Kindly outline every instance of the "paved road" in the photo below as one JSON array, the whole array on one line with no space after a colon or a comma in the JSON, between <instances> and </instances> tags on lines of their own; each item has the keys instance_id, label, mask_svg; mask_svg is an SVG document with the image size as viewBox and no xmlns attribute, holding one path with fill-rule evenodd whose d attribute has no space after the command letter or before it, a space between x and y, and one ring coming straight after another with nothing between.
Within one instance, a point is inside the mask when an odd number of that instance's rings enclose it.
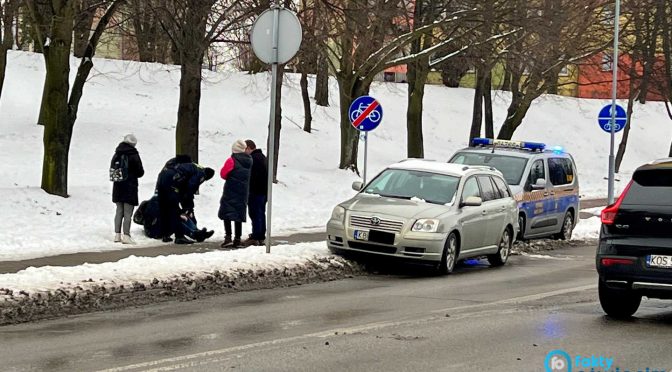
<instances>
[{"instance_id":1,"label":"paved road","mask_svg":"<svg viewBox=\"0 0 672 372\"><path fill-rule=\"evenodd\" d=\"M672 368L670 341L672 337L672 303L646 299L635 320L624 322L604 317L595 298L594 246L553 251L548 257L514 256L507 266L495 270L484 265L461 266L454 275L446 277L424 276L420 271L407 268L395 268L381 274L327 283L219 296L191 302L168 303L114 312L90 314L64 319L0 328L0 357L3 370L18 371L26 370L77 371L99 370L122 371L154 370L257 371L541 371L547 352L562 348L572 355L602 355L613 358L620 369Z\"/></svg>"},{"instance_id":2,"label":"paved road","mask_svg":"<svg viewBox=\"0 0 672 372\"><path fill-rule=\"evenodd\" d=\"M137 256L155 257L162 255L174 255L206 252L220 249L220 242L215 239L203 243L186 246L176 245L170 243L147 247L136 247L112 251L96 252L87 252L59 255L19 261L0 261L0 273L13 273L31 267L54 266L74 266L88 263L92 264L117 261L132 255ZM325 232L313 232L309 233L298 233L290 235L273 237L273 245L306 242L316 242L325 240ZM581 209L587 209L606 205L607 201L603 199L589 199L581 201ZM581 212L579 217L584 218L593 217L589 213Z\"/></svg>"}]
</instances>

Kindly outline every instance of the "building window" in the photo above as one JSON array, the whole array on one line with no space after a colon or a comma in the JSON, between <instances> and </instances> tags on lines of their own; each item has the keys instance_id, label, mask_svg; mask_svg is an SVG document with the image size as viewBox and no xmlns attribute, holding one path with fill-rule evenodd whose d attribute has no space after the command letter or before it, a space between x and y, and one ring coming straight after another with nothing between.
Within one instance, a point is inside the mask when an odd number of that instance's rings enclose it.
<instances>
[{"instance_id":1,"label":"building window","mask_svg":"<svg viewBox=\"0 0 672 372\"><path fill-rule=\"evenodd\" d=\"M560 71L559 74L559 76L563 76L564 77L569 76L569 73L568 66L565 65Z\"/></svg>"},{"instance_id":2,"label":"building window","mask_svg":"<svg viewBox=\"0 0 672 372\"><path fill-rule=\"evenodd\" d=\"M613 69L613 57L607 54L603 54L601 63L601 67L602 71L612 71Z\"/></svg>"}]
</instances>

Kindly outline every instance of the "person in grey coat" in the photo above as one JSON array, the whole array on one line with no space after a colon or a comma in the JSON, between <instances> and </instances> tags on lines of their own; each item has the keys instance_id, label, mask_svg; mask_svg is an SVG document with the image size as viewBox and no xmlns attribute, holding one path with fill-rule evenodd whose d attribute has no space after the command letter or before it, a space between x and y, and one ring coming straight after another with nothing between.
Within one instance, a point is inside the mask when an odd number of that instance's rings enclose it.
<instances>
[{"instance_id":1,"label":"person in grey coat","mask_svg":"<svg viewBox=\"0 0 672 372\"><path fill-rule=\"evenodd\" d=\"M252 165L253 161L251 156L245 152L247 145L245 141L241 140L237 140L232 147L232 155L225 162L220 172L220 177L226 181L224 186L219 208L218 217L224 221L225 233L225 240L221 245L223 248L228 247L236 248L241 247L242 223L246 221L247 207L249 192L249 185ZM232 240L232 221L235 225L235 233Z\"/></svg>"},{"instance_id":2,"label":"person in grey coat","mask_svg":"<svg viewBox=\"0 0 672 372\"><path fill-rule=\"evenodd\" d=\"M115 236L114 241L126 244L136 244L130 235L130 228L132 220L133 210L138 204L138 179L144 175L144 170L140 156L136 148L137 140L133 134L128 134L118 146L115 151L112 161L113 163L122 157L125 157L124 162L127 166L126 173L127 171L126 179L122 181L113 182L112 201L116 204L115 225ZM122 232L122 223L123 225L123 235Z\"/></svg>"}]
</instances>

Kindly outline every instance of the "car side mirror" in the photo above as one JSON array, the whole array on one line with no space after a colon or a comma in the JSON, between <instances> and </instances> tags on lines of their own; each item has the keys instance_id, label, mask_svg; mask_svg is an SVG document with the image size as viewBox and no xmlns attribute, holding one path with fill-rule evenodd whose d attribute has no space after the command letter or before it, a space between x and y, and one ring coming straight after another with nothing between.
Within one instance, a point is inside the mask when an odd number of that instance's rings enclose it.
<instances>
[{"instance_id":1,"label":"car side mirror","mask_svg":"<svg viewBox=\"0 0 672 372\"><path fill-rule=\"evenodd\" d=\"M545 189L547 185L547 183L545 179L540 179L542 178L538 179L534 185L532 185L532 189L537 190Z\"/></svg>"},{"instance_id":2,"label":"car side mirror","mask_svg":"<svg viewBox=\"0 0 672 372\"><path fill-rule=\"evenodd\" d=\"M482 205L482 198L474 196L469 196L462 202L461 207L477 207Z\"/></svg>"},{"instance_id":3,"label":"car side mirror","mask_svg":"<svg viewBox=\"0 0 672 372\"><path fill-rule=\"evenodd\" d=\"M362 190L363 188L363 183L360 181L356 181L352 183L352 188L353 190L358 192Z\"/></svg>"}]
</instances>

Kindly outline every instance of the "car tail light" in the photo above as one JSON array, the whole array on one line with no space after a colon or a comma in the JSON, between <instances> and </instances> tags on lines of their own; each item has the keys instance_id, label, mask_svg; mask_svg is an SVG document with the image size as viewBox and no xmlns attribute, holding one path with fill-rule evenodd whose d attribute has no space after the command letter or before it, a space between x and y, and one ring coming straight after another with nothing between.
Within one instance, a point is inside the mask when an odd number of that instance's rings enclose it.
<instances>
[{"instance_id":1,"label":"car tail light","mask_svg":"<svg viewBox=\"0 0 672 372\"><path fill-rule=\"evenodd\" d=\"M602 224L607 225L612 225L614 222L619 209L633 182L631 180L615 203L605 208L601 213L601 220Z\"/></svg>"},{"instance_id":2,"label":"car tail light","mask_svg":"<svg viewBox=\"0 0 672 372\"><path fill-rule=\"evenodd\" d=\"M635 259L627 258L602 258L601 261L601 265L605 267L608 267L618 265L631 265L635 263Z\"/></svg>"}]
</instances>

